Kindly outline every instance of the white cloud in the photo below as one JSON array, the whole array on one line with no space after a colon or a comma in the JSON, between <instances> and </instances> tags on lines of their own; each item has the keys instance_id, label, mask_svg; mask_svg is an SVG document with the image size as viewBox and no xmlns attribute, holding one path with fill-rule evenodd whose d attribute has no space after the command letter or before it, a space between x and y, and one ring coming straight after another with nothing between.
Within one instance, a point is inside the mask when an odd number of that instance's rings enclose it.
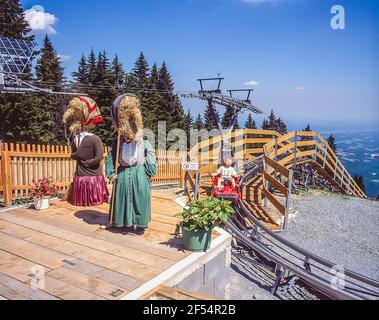
<instances>
[{"instance_id":1,"label":"white cloud","mask_svg":"<svg viewBox=\"0 0 379 320\"><path fill-rule=\"evenodd\" d=\"M43 7L38 5L39 6L33 6L31 9L25 10L24 15L25 13L25 19L28 23L32 34L43 33L52 34L56 34L56 29L55 31L54 25L58 22L58 18L53 14L45 12Z\"/></svg>"},{"instance_id":2,"label":"white cloud","mask_svg":"<svg viewBox=\"0 0 379 320\"><path fill-rule=\"evenodd\" d=\"M302 86L298 86L294 89L299 93L301 93L305 91L306 89L306 88Z\"/></svg>"},{"instance_id":3,"label":"white cloud","mask_svg":"<svg viewBox=\"0 0 379 320\"><path fill-rule=\"evenodd\" d=\"M255 86L259 84L259 83L253 80L247 82L245 82L244 85L247 86Z\"/></svg>"},{"instance_id":4,"label":"white cloud","mask_svg":"<svg viewBox=\"0 0 379 320\"><path fill-rule=\"evenodd\" d=\"M67 61L71 59L71 56L63 54L58 54L58 57L61 62L63 62Z\"/></svg>"}]
</instances>

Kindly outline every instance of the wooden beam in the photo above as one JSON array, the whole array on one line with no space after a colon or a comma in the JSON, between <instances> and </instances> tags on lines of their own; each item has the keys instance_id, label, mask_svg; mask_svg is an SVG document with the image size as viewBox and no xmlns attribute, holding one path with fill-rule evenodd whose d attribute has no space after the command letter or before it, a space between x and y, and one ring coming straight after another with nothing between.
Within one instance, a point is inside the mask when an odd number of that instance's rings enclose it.
<instances>
[{"instance_id":1,"label":"wooden beam","mask_svg":"<svg viewBox=\"0 0 379 320\"><path fill-rule=\"evenodd\" d=\"M286 197L288 196L288 190L283 184L266 172L263 173L265 179L271 184L271 186L278 190Z\"/></svg>"},{"instance_id":2,"label":"wooden beam","mask_svg":"<svg viewBox=\"0 0 379 320\"><path fill-rule=\"evenodd\" d=\"M276 199L274 195L270 193L267 189L264 188L262 191L264 195L273 205L282 215L285 215L286 211L285 205L284 207L277 199Z\"/></svg>"},{"instance_id":3,"label":"wooden beam","mask_svg":"<svg viewBox=\"0 0 379 320\"><path fill-rule=\"evenodd\" d=\"M289 169L286 168L282 165L277 162L266 156L264 158L266 164L268 165L276 171L279 172L287 178L289 178Z\"/></svg>"},{"instance_id":4,"label":"wooden beam","mask_svg":"<svg viewBox=\"0 0 379 320\"><path fill-rule=\"evenodd\" d=\"M3 184L4 204L6 208L12 204L12 190L10 173L9 169L9 165L10 161L9 154L7 151L3 151L2 154L1 160L2 162Z\"/></svg>"}]
</instances>

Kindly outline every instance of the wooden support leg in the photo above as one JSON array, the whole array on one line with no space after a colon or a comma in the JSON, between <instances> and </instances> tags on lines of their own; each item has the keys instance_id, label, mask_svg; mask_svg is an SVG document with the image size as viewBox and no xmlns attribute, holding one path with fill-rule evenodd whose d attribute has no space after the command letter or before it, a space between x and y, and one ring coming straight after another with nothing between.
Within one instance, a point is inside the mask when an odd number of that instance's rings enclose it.
<instances>
[{"instance_id":1,"label":"wooden support leg","mask_svg":"<svg viewBox=\"0 0 379 320\"><path fill-rule=\"evenodd\" d=\"M117 180L115 180L113 181L112 192L112 196L110 212L110 222L111 226L113 224L115 207L116 190L117 184ZM118 130L117 141L117 147L116 151L115 172L116 176L118 173L119 161L120 137L120 133Z\"/></svg>"},{"instance_id":2,"label":"wooden support leg","mask_svg":"<svg viewBox=\"0 0 379 320\"><path fill-rule=\"evenodd\" d=\"M304 266L306 270L311 271L311 267L309 263L309 259L307 256L304 262Z\"/></svg>"},{"instance_id":3,"label":"wooden support leg","mask_svg":"<svg viewBox=\"0 0 379 320\"><path fill-rule=\"evenodd\" d=\"M5 207L11 206L12 204L12 191L11 178L9 170L10 165L10 161L8 152L4 151L3 153L2 151L2 155L1 162L2 160L3 178L3 185L4 203Z\"/></svg>"}]
</instances>

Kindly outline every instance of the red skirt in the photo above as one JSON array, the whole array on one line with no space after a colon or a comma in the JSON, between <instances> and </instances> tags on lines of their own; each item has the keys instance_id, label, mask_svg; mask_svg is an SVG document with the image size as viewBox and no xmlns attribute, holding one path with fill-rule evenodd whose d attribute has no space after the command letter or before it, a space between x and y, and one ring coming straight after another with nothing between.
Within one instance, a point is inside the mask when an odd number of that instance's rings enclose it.
<instances>
[{"instance_id":1,"label":"red skirt","mask_svg":"<svg viewBox=\"0 0 379 320\"><path fill-rule=\"evenodd\" d=\"M79 176L75 175L72 187L71 204L78 206L82 206L86 207L93 206L97 206L102 204L108 201L109 193L107 187L106 182L103 176Z\"/></svg>"}]
</instances>

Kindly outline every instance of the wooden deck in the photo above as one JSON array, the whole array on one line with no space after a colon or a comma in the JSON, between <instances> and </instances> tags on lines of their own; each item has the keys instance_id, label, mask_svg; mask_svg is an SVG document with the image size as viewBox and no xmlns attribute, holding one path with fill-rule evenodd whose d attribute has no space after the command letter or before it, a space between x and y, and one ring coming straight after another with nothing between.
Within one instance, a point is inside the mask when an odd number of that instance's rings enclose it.
<instances>
[{"instance_id":1,"label":"wooden deck","mask_svg":"<svg viewBox=\"0 0 379 320\"><path fill-rule=\"evenodd\" d=\"M143 236L138 236L119 229L100 229L101 225L108 224L108 205L88 209L75 207L63 201L55 201L47 211L37 211L29 209L15 209L0 212L0 299L115 299L120 299L191 254L182 248L180 242L174 236L177 219L173 216L182 209L171 198L155 193L152 199L152 221L150 227ZM30 285L39 269L44 270L45 285L43 290L34 290Z\"/></svg>"}]
</instances>

